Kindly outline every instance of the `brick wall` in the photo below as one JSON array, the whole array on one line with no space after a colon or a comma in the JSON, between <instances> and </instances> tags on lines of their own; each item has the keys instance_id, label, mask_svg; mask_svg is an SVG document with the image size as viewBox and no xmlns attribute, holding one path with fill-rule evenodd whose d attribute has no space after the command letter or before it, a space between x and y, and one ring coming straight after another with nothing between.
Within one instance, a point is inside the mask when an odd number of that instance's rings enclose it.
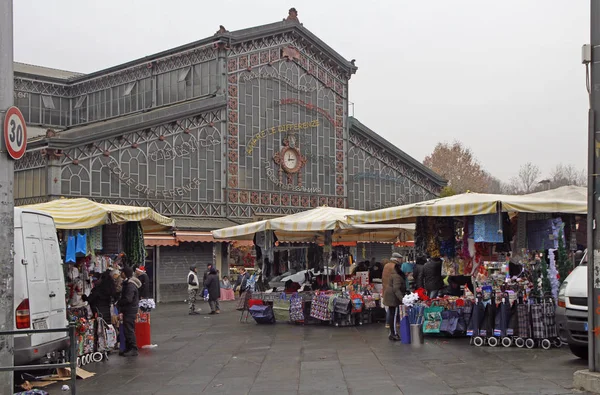
<instances>
[{"instance_id":1,"label":"brick wall","mask_svg":"<svg viewBox=\"0 0 600 395\"><path fill-rule=\"evenodd\" d=\"M186 280L189 272L189 267L194 263L198 269L198 275L201 281L208 264L212 262L212 243L182 243L178 246L174 247L160 247L159 269L157 274L160 290L160 302L182 302L187 299L187 284Z\"/></svg>"}]
</instances>

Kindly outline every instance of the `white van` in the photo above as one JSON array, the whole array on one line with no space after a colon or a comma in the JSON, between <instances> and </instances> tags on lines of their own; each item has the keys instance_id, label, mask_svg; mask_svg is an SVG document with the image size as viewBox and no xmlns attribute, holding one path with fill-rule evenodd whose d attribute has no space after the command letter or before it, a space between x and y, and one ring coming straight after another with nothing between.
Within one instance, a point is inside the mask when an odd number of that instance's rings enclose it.
<instances>
[{"instance_id":1,"label":"white van","mask_svg":"<svg viewBox=\"0 0 600 395\"><path fill-rule=\"evenodd\" d=\"M19 208L14 208L14 289L15 330L26 329L43 329L66 328L68 324L66 313L65 282L59 245L54 221L51 216L36 211ZM68 332L63 333L55 333L14 336L14 365L24 365L56 356L60 350L68 350L69 342Z\"/></svg>"},{"instance_id":2,"label":"white van","mask_svg":"<svg viewBox=\"0 0 600 395\"><path fill-rule=\"evenodd\" d=\"M578 266L577 265L562 284L559 290L556 314L556 322L561 340L568 345L572 353L579 358L588 359L588 303L587 290L588 286L587 279L587 274L588 270L587 263L587 250L586 253Z\"/></svg>"}]
</instances>

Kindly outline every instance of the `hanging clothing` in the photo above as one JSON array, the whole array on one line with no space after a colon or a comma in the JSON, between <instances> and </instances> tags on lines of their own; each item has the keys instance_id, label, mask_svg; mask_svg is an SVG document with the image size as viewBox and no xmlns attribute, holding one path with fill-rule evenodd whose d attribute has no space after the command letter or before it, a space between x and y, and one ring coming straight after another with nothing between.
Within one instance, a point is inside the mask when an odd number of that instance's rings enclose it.
<instances>
[{"instance_id":1,"label":"hanging clothing","mask_svg":"<svg viewBox=\"0 0 600 395\"><path fill-rule=\"evenodd\" d=\"M498 215L496 214L488 214L484 215L479 215L474 217L474 238L475 242L500 243L504 241L502 233L498 232L499 228Z\"/></svg>"}]
</instances>

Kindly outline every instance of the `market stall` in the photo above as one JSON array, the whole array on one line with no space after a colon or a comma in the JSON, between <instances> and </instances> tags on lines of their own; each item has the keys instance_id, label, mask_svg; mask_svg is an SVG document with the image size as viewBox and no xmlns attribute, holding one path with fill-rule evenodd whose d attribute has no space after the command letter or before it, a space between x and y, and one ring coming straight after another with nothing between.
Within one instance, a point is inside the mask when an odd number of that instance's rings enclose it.
<instances>
[{"instance_id":1,"label":"market stall","mask_svg":"<svg viewBox=\"0 0 600 395\"><path fill-rule=\"evenodd\" d=\"M108 306L94 303L94 288L104 281L114 282L116 294L112 296L115 302L120 291L119 271L123 266L137 267L140 275L144 272L145 250L143 233L169 229L173 224L172 220L157 213L146 207L133 207L99 203L86 199L61 199L25 207L49 214L54 218L64 263L68 320L77 321L79 358L84 363L102 359L102 355L114 347L116 340L116 332L113 325L118 325L116 313ZM154 304L153 300L147 299L140 302L141 308L138 321L140 329L138 342L141 347L150 341L149 324L150 320L149 312Z\"/></svg>"},{"instance_id":2,"label":"market stall","mask_svg":"<svg viewBox=\"0 0 600 395\"><path fill-rule=\"evenodd\" d=\"M416 254L429 257L428 265L437 265L445 281L443 289L428 290L431 295L439 293L444 296L430 300L419 297L419 305L426 308L423 330L428 333L465 333L472 336L476 345L488 344L494 346L501 342L505 347L514 343L520 346L533 347L538 344L545 348L557 343L556 329L553 323L554 308L561 278L565 279L573 264L568 255L585 246L577 244L577 233L582 226L581 219L587 212L586 188L567 187L556 190L521 196L511 196L468 193L414 204L357 214L350 214L348 223L416 222L415 241Z\"/></svg>"},{"instance_id":3,"label":"market stall","mask_svg":"<svg viewBox=\"0 0 600 395\"><path fill-rule=\"evenodd\" d=\"M287 216L213 231L214 238L235 239L253 239L258 248L264 251L264 256L272 262L273 254L279 250L289 249L298 254L303 262L318 261L317 267L309 267L293 276L295 282L302 283L302 288L282 294L279 290L274 292L246 294L240 306L244 313L249 308L256 305L273 304L276 311L280 310L286 321L300 322L304 324L316 322L343 325L364 323L373 321L373 310L378 309L381 317L379 288L371 280L368 270L354 273L356 253L352 254L349 249L361 242L386 242L391 244L399 240L400 235L404 241L410 238L415 227L395 224L376 225L360 224L355 226L346 224L345 215L361 211L324 207L318 208ZM347 313L340 307L337 315L333 310L333 304L328 304L331 311L324 309L325 303L334 299L338 300L341 307L341 301L352 301L354 307L350 308ZM256 308L262 319L264 314L263 308ZM304 248L296 243L307 243ZM319 252L315 254L315 247L320 248ZM318 259L311 259L311 255L318 256ZM289 291L287 286L281 291ZM249 291L257 291L256 287ZM288 307L282 309L281 304Z\"/></svg>"}]
</instances>

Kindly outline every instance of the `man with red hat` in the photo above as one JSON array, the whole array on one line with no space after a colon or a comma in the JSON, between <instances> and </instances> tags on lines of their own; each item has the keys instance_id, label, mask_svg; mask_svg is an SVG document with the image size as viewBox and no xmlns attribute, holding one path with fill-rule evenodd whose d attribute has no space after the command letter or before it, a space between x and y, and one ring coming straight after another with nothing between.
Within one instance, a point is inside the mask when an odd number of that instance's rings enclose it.
<instances>
[{"instance_id":1,"label":"man with red hat","mask_svg":"<svg viewBox=\"0 0 600 395\"><path fill-rule=\"evenodd\" d=\"M136 270L135 274L138 279L142 284L139 290L139 299L147 299L151 297L150 292L150 285L149 278L147 274L144 266L139 266Z\"/></svg>"}]
</instances>

